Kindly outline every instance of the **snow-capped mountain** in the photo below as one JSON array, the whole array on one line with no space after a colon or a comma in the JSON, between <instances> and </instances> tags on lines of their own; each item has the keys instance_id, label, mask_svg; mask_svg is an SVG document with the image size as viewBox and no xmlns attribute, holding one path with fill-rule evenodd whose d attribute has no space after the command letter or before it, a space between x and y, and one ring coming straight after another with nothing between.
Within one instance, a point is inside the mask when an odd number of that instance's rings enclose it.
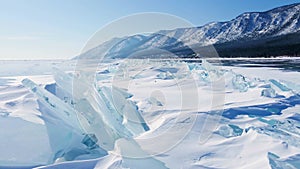
<instances>
[{"instance_id":1,"label":"snow-capped mountain","mask_svg":"<svg viewBox=\"0 0 300 169\"><path fill-rule=\"evenodd\" d=\"M255 39L268 36L276 36L290 33L294 33L300 30L300 3L273 9L265 12L248 12L240 15L234 19L230 21L226 22L214 22L197 28L179 29L168 32L167 34L177 34L178 30L182 32L177 38L189 43L189 39L191 39L190 43L194 44L194 40L204 45L208 44L219 43L247 38Z\"/></svg>"},{"instance_id":2,"label":"snow-capped mountain","mask_svg":"<svg viewBox=\"0 0 300 169\"><path fill-rule=\"evenodd\" d=\"M179 50L191 45L204 46L214 44L218 44L227 42L238 41L256 40L262 38L269 38L294 33L300 31L300 3L280 7L264 12L250 12L244 13L229 21L225 22L212 22L200 27L184 28L180 28L172 30L164 30L148 35L137 35L121 38L116 42L114 38L114 44L109 47L104 49L108 51L103 51L103 44L89 51L81 56L84 58L94 58L100 55L111 57L126 57L132 53L142 50L157 49ZM106 42L111 44L110 41Z\"/></svg>"}]
</instances>

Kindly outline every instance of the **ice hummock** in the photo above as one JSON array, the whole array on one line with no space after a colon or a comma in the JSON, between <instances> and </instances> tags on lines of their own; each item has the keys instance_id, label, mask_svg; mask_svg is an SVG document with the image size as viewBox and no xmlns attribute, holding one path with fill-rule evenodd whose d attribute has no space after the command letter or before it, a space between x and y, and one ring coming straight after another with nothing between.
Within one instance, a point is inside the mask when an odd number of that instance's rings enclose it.
<instances>
[{"instance_id":1,"label":"ice hummock","mask_svg":"<svg viewBox=\"0 0 300 169\"><path fill-rule=\"evenodd\" d=\"M115 141L121 138L131 138L149 130L149 128L140 113L137 106L128 99L132 96L125 91L116 87L108 87L104 86L97 88L93 86L89 88L89 95L76 95L76 97L72 97L72 92L69 86L76 77L63 73L59 73L56 69L55 76L56 83L51 85L46 85L45 90L27 78L22 81L23 85L29 88L38 98L39 109L42 113L41 117L45 122L48 132L50 142L53 153L53 156L50 162L63 161L67 161L79 159L88 159L101 157L107 155L107 152L113 150L115 145Z\"/></svg>"},{"instance_id":2,"label":"ice hummock","mask_svg":"<svg viewBox=\"0 0 300 169\"><path fill-rule=\"evenodd\" d=\"M41 117L44 121L47 128L50 143L52 151L52 159L49 159L50 163L61 161L68 161L82 158L80 156L88 154L92 157L99 157L107 154L107 152L103 149L98 146L94 149L90 149L83 141L88 136L82 127L80 123L79 116L81 116L71 105L67 104L58 98L54 95L44 89L40 87L29 79L24 79L22 82L24 86L28 87L38 98L39 109L41 113Z\"/></svg>"}]
</instances>

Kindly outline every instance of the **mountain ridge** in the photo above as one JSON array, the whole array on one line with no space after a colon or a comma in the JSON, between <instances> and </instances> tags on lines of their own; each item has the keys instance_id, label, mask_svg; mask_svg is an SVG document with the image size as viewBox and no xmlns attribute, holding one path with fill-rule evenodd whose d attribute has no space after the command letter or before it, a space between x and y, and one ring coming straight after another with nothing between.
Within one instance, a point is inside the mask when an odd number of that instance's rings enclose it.
<instances>
[{"instance_id":1,"label":"mountain ridge","mask_svg":"<svg viewBox=\"0 0 300 169\"><path fill-rule=\"evenodd\" d=\"M240 41L238 42L255 41L262 39L276 37L296 33L300 31L300 3L294 3L296 4L286 5L262 12L246 12L241 14L229 21L221 22L211 22L202 26L187 28L179 28L172 30L162 30L149 35L137 35L121 38L116 43L106 42L112 44L103 51L98 48L104 45L99 46L83 54L81 58L109 57L110 58L122 58L127 57L138 51L153 49L157 49L172 51L177 51L181 49L187 50L191 46L200 46L219 45L223 43L233 42Z\"/></svg>"}]
</instances>

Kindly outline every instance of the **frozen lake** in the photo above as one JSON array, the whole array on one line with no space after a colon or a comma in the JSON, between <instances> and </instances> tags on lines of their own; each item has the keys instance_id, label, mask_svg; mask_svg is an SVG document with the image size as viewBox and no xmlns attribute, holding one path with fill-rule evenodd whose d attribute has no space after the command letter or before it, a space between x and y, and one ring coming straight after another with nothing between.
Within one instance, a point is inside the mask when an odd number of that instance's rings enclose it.
<instances>
[{"instance_id":1,"label":"frozen lake","mask_svg":"<svg viewBox=\"0 0 300 169\"><path fill-rule=\"evenodd\" d=\"M0 61L0 168L30 168L34 167L45 168L127 168L138 168L144 165L160 168L242 168L269 168L300 167L300 58L260 59L246 59L203 60L125 60L108 62L92 61L87 62L77 61L46 60L36 61Z\"/></svg>"}]
</instances>

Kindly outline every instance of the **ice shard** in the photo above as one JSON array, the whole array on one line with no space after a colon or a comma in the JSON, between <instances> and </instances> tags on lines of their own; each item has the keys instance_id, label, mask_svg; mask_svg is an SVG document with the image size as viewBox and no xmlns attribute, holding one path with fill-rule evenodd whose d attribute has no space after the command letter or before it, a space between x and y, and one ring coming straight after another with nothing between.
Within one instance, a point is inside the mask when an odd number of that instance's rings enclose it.
<instances>
[{"instance_id":1,"label":"ice shard","mask_svg":"<svg viewBox=\"0 0 300 169\"><path fill-rule=\"evenodd\" d=\"M107 99L107 104L111 104L107 107L111 107L112 111L118 114L122 117L122 122L126 129L127 127L130 132L131 132L133 136L136 136L144 132L149 130L149 128L138 110L138 108L133 102L133 101L126 99L131 97L133 96L129 94L123 90L116 87L110 87L112 88L107 87L103 87L99 89L99 92L103 94L103 98Z\"/></svg>"},{"instance_id":2,"label":"ice shard","mask_svg":"<svg viewBox=\"0 0 300 169\"><path fill-rule=\"evenodd\" d=\"M97 137L99 141L98 143L99 145L107 150L111 150L113 149L115 140L117 137L110 125L108 127L104 122L99 112L96 111L90 103L87 98L81 97L83 98L74 97L72 89L72 80L76 77L72 77L72 75L67 74L58 70L55 70L54 77L55 77L57 94L56 92L56 96L63 100L71 106L83 116L80 120L82 127L85 131L87 133L93 133Z\"/></svg>"},{"instance_id":3,"label":"ice shard","mask_svg":"<svg viewBox=\"0 0 300 169\"><path fill-rule=\"evenodd\" d=\"M223 74L222 70L221 70L215 66L208 62L204 59L202 59L202 62L201 67L202 67L204 71L203 70L200 74L201 79L207 82L213 82L219 80L220 78Z\"/></svg>"},{"instance_id":4,"label":"ice shard","mask_svg":"<svg viewBox=\"0 0 300 169\"><path fill-rule=\"evenodd\" d=\"M85 107L90 107L87 109L91 110L82 114L89 119L98 119L106 124L107 128L110 128L116 139L120 137L130 137L135 136L144 132L149 129L145 123L136 106L133 102L127 99L133 96L126 91L113 86L111 87L101 86L103 87L98 87L94 85L89 86L85 84L81 84L78 88L85 88L88 90L82 93L78 93L73 94L73 101L75 104L74 109L80 109L80 112L84 111ZM71 86L71 76L62 72L57 72L55 78L59 87L64 89L62 91L68 91L69 96L71 91L65 88L64 86ZM77 84L76 77L73 77L73 83L75 80ZM67 79L69 82L69 84L64 80L62 79ZM94 127L92 123L89 128ZM74 89L73 93L79 90ZM130 132L128 128L132 128ZM94 113L87 113L92 111ZM83 93L89 93L86 95ZM84 104L80 103L84 101ZM93 120L89 120L90 122ZM95 127L97 128L100 126Z\"/></svg>"},{"instance_id":5,"label":"ice shard","mask_svg":"<svg viewBox=\"0 0 300 169\"><path fill-rule=\"evenodd\" d=\"M272 83L271 84L277 87L282 91L287 92L285 91L290 91L290 89L284 84L279 81L274 79L273 79L268 80Z\"/></svg>"},{"instance_id":6,"label":"ice shard","mask_svg":"<svg viewBox=\"0 0 300 169\"><path fill-rule=\"evenodd\" d=\"M29 79L24 79L22 82L24 86L28 87L32 92L38 96L39 100L39 102L46 106L46 107L54 112L59 112L55 114L67 124L76 132L79 133L83 133L82 127L81 129L80 127L80 123L78 119L78 115L76 111L70 106L67 104L63 104L60 99L43 89Z\"/></svg>"},{"instance_id":7,"label":"ice shard","mask_svg":"<svg viewBox=\"0 0 300 169\"><path fill-rule=\"evenodd\" d=\"M274 138L282 140L287 144L292 145L296 147L300 147L300 125L298 121L291 119L286 119L281 121L277 120L267 120L263 118L258 118L258 120L262 122L267 124L266 126L256 127L254 127L254 126L247 129L248 131L250 128L252 129L258 132L258 133L265 134Z\"/></svg>"},{"instance_id":8,"label":"ice shard","mask_svg":"<svg viewBox=\"0 0 300 169\"><path fill-rule=\"evenodd\" d=\"M276 97L276 93L274 89L272 88L265 88L267 89L263 89L261 93L261 96L263 96L271 98L275 98Z\"/></svg>"},{"instance_id":9,"label":"ice shard","mask_svg":"<svg viewBox=\"0 0 300 169\"><path fill-rule=\"evenodd\" d=\"M270 167L273 169L296 169L300 168L300 154L297 154L293 156L289 157L285 159L281 159L280 157L273 153L269 152L268 151L268 156Z\"/></svg>"},{"instance_id":10,"label":"ice shard","mask_svg":"<svg viewBox=\"0 0 300 169\"><path fill-rule=\"evenodd\" d=\"M246 92L248 90L249 86L249 84L244 76L240 74L236 74L238 75L233 76L232 81L233 87L241 92Z\"/></svg>"},{"instance_id":11,"label":"ice shard","mask_svg":"<svg viewBox=\"0 0 300 169\"><path fill-rule=\"evenodd\" d=\"M124 168L129 168L136 169L143 168L147 165L147 168L159 169L167 169L167 168L164 163L156 159L148 154L143 150L142 149L136 141L132 139L128 139L122 138L117 141L116 145L117 151L121 154L123 159L122 166Z\"/></svg>"},{"instance_id":12,"label":"ice shard","mask_svg":"<svg viewBox=\"0 0 300 169\"><path fill-rule=\"evenodd\" d=\"M282 81L285 85L286 87L290 89L295 93L299 94L300 92L300 85L289 81L282 80Z\"/></svg>"},{"instance_id":13,"label":"ice shard","mask_svg":"<svg viewBox=\"0 0 300 169\"><path fill-rule=\"evenodd\" d=\"M48 161L52 162L67 161L79 159L88 159L101 157L107 155L107 151L114 150L116 140L123 138L132 138L150 129L149 128L140 113L134 102L128 99L133 96L124 90L114 87L103 86L99 87L94 84L90 85L86 83L81 78L89 78L88 75L82 74L79 79L77 74L67 74L56 69L54 72L54 78L56 83L47 85L43 88L28 79L22 81L23 85L29 88L38 98L39 109L42 113L41 118L45 121L53 154L53 158ZM77 89L72 85L77 82Z\"/></svg>"},{"instance_id":14,"label":"ice shard","mask_svg":"<svg viewBox=\"0 0 300 169\"><path fill-rule=\"evenodd\" d=\"M89 155L84 158L95 158L103 156L108 153L99 146L93 148L89 147L83 141L88 135L83 129L81 125L79 120L81 115L76 111L69 105L65 103L54 95L44 89L40 87L29 79L24 79L22 82L24 86L28 87L38 98L39 109L42 114L41 118L45 121L48 133L50 145L53 153L52 158L48 160L51 163L58 161L68 161L77 159L84 155Z\"/></svg>"}]
</instances>

